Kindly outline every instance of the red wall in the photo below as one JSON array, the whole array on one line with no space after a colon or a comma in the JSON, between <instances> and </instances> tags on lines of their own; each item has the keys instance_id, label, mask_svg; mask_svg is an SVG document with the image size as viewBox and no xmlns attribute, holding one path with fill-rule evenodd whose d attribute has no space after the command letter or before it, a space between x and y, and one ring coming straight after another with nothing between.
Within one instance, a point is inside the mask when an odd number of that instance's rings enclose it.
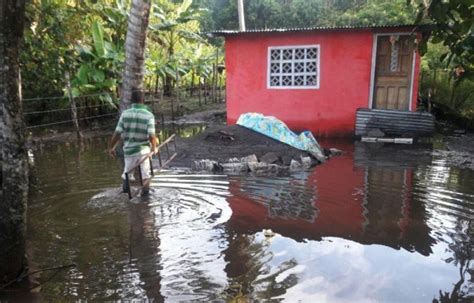
<instances>
[{"instance_id":1,"label":"red wall","mask_svg":"<svg viewBox=\"0 0 474 303\"><path fill-rule=\"evenodd\" d=\"M367 108L369 102L373 41L374 33L368 30L361 31L264 34L258 33L226 37L227 100L227 118L229 124L234 124L240 115L247 112L256 112L274 116L283 121L294 130L310 129L317 136L352 136L354 132L356 109L362 107ZM269 46L320 44L320 89L267 89L267 55ZM413 91L417 91L416 84Z\"/></svg>"},{"instance_id":2,"label":"red wall","mask_svg":"<svg viewBox=\"0 0 474 303\"><path fill-rule=\"evenodd\" d=\"M411 111L416 111L417 107L418 88L419 84L420 66L421 62L421 58L418 51L417 50L415 57L415 68L414 72L413 89L412 99L411 106ZM421 39L421 34L417 36Z\"/></svg>"},{"instance_id":3,"label":"red wall","mask_svg":"<svg viewBox=\"0 0 474 303\"><path fill-rule=\"evenodd\" d=\"M306 181L306 187L314 188L315 196L313 203L314 207L319 211L313 223L302 218L286 217L274 217L270 216L266 205L255 202L255 198L247 188L243 188L237 180L231 180L229 188L232 195L227 199L232 210L232 216L228 224L235 231L242 233L255 233L265 229L270 229L279 234L296 239L316 239L333 236L365 242L363 232L364 220L363 194L357 194L357 189L364 189L365 175L364 169L354 168L353 157L345 155L316 167ZM341 175L344 175L344 182L341 182ZM287 203L283 199L280 203ZM354 147L349 147L346 151ZM300 201L303 203L308 201Z\"/></svg>"}]
</instances>

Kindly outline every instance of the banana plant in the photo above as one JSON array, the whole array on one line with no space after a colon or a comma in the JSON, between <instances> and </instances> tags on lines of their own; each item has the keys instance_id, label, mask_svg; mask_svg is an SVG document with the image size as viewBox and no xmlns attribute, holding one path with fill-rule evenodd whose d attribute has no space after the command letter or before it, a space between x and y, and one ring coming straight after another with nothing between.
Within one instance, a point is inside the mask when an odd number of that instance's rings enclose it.
<instances>
[{"instance_id":1,"label":"banana plant","mask_svg":"<svg viewBox=\"0 0 474 303\"><path fill-rule=\"evenodd\" d=\"M111 28L111 41L116 44L123 44L125 41L125 37L127 29L127 22L129 14L128 7L131 0L115 0L114 5L108 5L96 4L94 5L99 15L103 15L103 19L105 20L107 28Z\"/></svg>"},{"instance_id":2,"label":"banana plant","mask_svg":"<svg viewBox=\"0 0 474 303\"><path fill-rule=\"evenodd\" d=\"M114 92L117 88L117 79L120 72L121 64L123 56L123 50L111 43L107 41L104 32L102 25L98 21L94 21L91 28L92 42L92 46L86 45L78 45L76 48L79 54L79 60L80 66L74 78L71 83L73 96L79 96L84 94L88 94L100 92ZM115 106L109 93L99 97L102 101L111 105Z\"/></svg>"},{"instance_id":3,"label":"banana plant","mask_svg":"<svg viewBox=\"0 0 474 303\"><path fill-rule=\"evenodd\" d=\"M180 45L184 46L187 43L208 43L198 34L199 30L198 26L193 26L193 21L198 21L203 10L201 9L196 9L191 6L193 0L184 0L180 5L174 5L167 2L167 8L163 1L162 5L153 5L153 18L150 26L151 34L151 39L155 41L165 49L168 62L169 61L176 60L175 55L177 46ZM170 96L173 76L167 74L165 82L165 94Z\"/></svg>"},{"instance_id":4,"label":"banana plant","mask_svg":"<svg viewBox=\"0 0 474 303\"><path fill-rule=\"evenodd\" d=\"M175 48L177 44L187 42L196 42L205 44L208 42L198 34L198 29L190 26L186 26L189 22L198 21L204 9L196 9L191 6L193 0L185 0L179 5L166 10L160 6L156 5L153 6L153 15L158 22L150 25L150 29L157 35L155 38L162 45L166 47L168 55L173 56Z\"/></svg>"}]
</instances>

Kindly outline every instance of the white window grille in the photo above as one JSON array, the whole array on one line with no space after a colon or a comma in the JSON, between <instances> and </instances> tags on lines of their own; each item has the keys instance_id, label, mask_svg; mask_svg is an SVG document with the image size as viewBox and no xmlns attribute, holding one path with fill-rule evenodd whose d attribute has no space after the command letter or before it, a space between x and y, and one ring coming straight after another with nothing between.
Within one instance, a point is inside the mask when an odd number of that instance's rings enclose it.
<instances>
[{"instance_id":1,"label":"white window grille","mask_svg":"<svg viewBox=\"0 0 474 303\"><path fill-rule=\"evenodd\" d=\"M300 46L268 47L268 63L267 84L268 88L277 89L318 89L320 80L319 74L320 50L319 45L304 45Z\"/></svg>"}]
</instances>

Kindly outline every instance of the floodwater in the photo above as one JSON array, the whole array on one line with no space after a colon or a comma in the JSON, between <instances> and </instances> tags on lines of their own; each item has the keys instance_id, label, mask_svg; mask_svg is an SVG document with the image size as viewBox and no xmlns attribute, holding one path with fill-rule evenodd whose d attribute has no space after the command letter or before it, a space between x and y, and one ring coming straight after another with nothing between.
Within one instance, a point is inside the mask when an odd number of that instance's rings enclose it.
<instances>
[{"instance_id":1,"label":"floodwater","mask_svg":"<svg viewBox=\"0 0 474 303\"><path fill-rule=\"evenodd\" d=\"M87 299L91 300L152 299L156 302L222 301L243 302L257 301L288 302L428 302L445 299L471 301L474 297L473 235L474 203L474 171L449 167L443 159L431 158L428 153L404 152L386 153L383 149L368 152L362 144L343 143L330 145L346 151L345 155L333 159L311 171L276 177L208 175L192 175L175 172L164 172L154 179L155 190L149 199L128 201L126 195L118 195L121 164L105 155L106 139L95 139L87 142L82 149L75 144L47 145L35 151L37 186L29 207L28 240L31 264L37 269L72 264L77 266L61 270L44 272L37 279L42 285L38 295L41 299L54 301Z\"/></svg>"}]
</instances>

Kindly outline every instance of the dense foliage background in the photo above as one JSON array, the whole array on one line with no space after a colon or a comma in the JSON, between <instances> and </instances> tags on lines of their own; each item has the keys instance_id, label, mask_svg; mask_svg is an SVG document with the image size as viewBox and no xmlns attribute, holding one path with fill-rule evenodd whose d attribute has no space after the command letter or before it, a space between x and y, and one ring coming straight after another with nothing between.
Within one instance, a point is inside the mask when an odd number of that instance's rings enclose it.
<instances>
[{"instance_id":1,"label":"dense foliage background","mask_svg":"<svg viewBox=\"0 0 474 303\"><path fill-rule=\"evenodd\" d=\"M437 24L432 36L419 46L423 56L420 98L426 104L436 104L469 120L474 120L474 84L472 75L473 51L473 5L471 0L427 1L401 0L246 0L244 4L247 28L276 28L347 25L385 25L422 23L427 22ZM23 89L25 98L65 95L65 72L69 71L72 76L73 95L77 96L99 92L108 94L98 96L98 101L114 105L117 99L124 59L124 44L130 0L31 0L27 8L27 26L25 34L25 43L21 58L22 66ZM172 97L180 90L186 92L192 97L196 88L206 94L220 81L224 81L222 40L211 39L204 33L218 29L238 29L237 0L153 0L147 40L145 82L148 89ZM47 109L50 103L44 102L36 105L29 110ZM456 74L454 68L461 65L463 72Z\"/></svg>"}]
</instances>

